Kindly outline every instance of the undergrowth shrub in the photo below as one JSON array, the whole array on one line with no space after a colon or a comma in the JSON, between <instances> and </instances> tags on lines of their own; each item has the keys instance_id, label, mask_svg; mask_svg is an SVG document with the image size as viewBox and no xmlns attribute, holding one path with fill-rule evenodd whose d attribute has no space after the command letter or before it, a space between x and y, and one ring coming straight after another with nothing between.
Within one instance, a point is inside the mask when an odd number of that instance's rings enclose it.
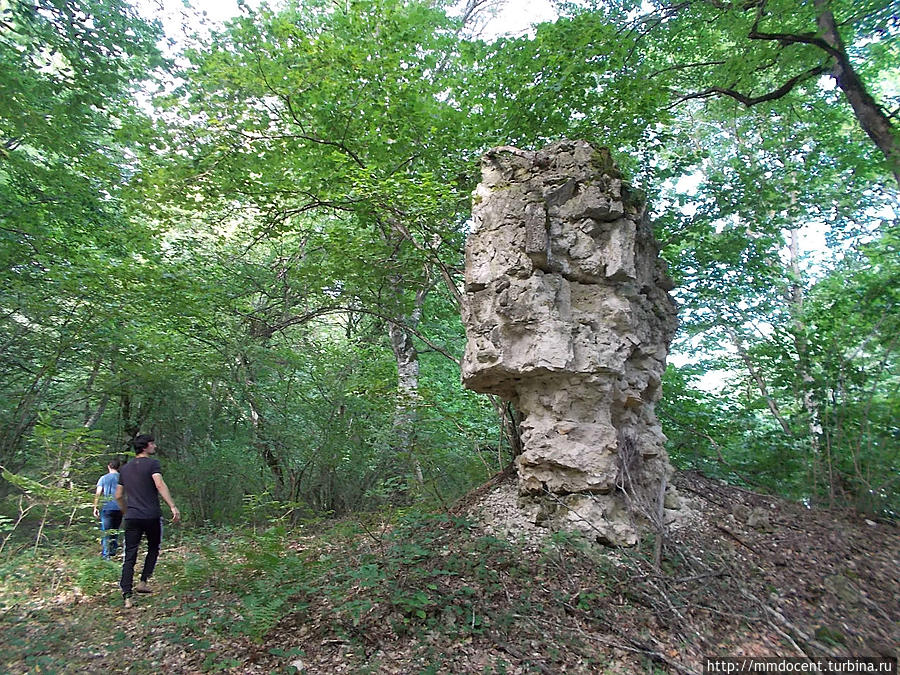
<instances>
[{"instance_id":1,"label":"undergrowth shrub","mask_svg":"<svg viewBox=\"0 0 900 675\"><path fill-rule=\"evenodd\" d=\"M227 539L206 539L196 544L197 554L184 561L177 573L177 586L184 594L193 591L198 595L213 589L237 600L230 610L229 620L215 620L215 629L259 639L288 611L297 609L296 605L287 605L288 598L299 592L305 579L315 571L315 565L308 560L308 556L294 552L287 547L287 535L285 526L277 526L264 531L232 531ZM189 608L198 616L204 613L203 602Z\"/></svg>"},{"instance_id":2,"label":"undergrowth shrub","mask_svg":"<svg viewBox=\"0 0 900 675\"><path fill-rule=\"evenodd\" d=\"M462 639L500 632L505 635L521 630L524 619L537 625L537 619L551 607L570 605L587 616L599 616L593 608L605 605L607 592L595 573L602 568L588 544L576 535L554 534L538 554L525 554L521 545L485 535L464 519L441 515L405 512L389 524L360 521L342 521L311 535L291 533L282 525L255 532L247 530L232 532L224 543L208 539L193 548L200 552L184 562L177 576L185 591L177 616L171 618L179 630L190 633L196 624L224 634L243 635L260 642L279 625L284 630L309 621L348 642L371 641L375 633L387 639L406 635L418 638L436 634ZM579 593L560 593L554 586L559 578L573 579L590 576ZM314 617L327 617L323 624Z\"/></svg>"},{"instance_id":3,"label":"undergrowth shrub","mask_svg":"<svg viewBox=\"0 0 900 675\"><path fill-rule=\"evenodd\" d=\"M76 565L75 583L85 595L94 595L110 584L114 584L120 579L122 567L121 559L113 560L104 559L98 556L92 556L80 559Z\"/></svg>"},{"instance_id":4,"label":"undergrowth shrub","mask_svg":"<svg viewBox=\"0 0 900 675\"><path fill-rule=\"evenodd\" d=\"M526 571L519 568L520 555L512 544L495 538L476 535L466 520L442 515L412 514L403 518L386 537L368 550L360 553L352 566L334 572L328 583L318 588L334 608L335 615L345 631L352 634L365 622L383 619L397 635L437 629L454 634L481 633L492 620L489 616L494 613L493 595L504 592L504 583Z\"/></svg>"}]
</instances>

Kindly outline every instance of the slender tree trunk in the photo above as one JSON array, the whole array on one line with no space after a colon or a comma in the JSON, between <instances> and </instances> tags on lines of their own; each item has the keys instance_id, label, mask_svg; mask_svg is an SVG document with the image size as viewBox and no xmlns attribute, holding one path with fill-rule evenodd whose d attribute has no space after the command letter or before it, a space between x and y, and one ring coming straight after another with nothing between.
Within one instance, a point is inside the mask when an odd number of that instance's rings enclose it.
<instances>
[{"instance_id":1,"label":"slender tree trunk","mask_svg":"<svg viewBox=\"0 0 900 675\"><path fill-rule=\"evenodd\" d=\"M57 481L57 487L64 487L69 478L74 456L80 445L80 441L77 441L71 445ZM105 394L94 411L89 413L82 425L83 430L90 430L99 420L106 408L109 400L109 395Z\"/></svg>"},{"instance_id":2,"label":"slender tree trunk","mask_svg":"<svg viewBox=\"0 0 900 675\"><path fill-rule=\"evenodd\" d=\"M18 401L10 422L0 435L0 461L9 468L7 463L12 456L14 450L24 436L34 425L38 418L38 411L44 395L55 381L57 363L60 356L59 351L53 358L51 362L42 367L35 376L31 384Z\"/></svg>"},{"instance_id":3,"label":"slender tree trunk","mask_svg":"<svg viewBox=\"0 0 900 675\"><path fill-rule=\"evenodd\" d=\"M755 366L740 337L733 328L725 327L740 357L756 385L760 393L765 400L770 411L782 428L786 436L792 437L793 434L787 421L782 414L774 398L769 394L765 380L762 375Z\"/></svg>"},{"instance_id":4,"label":"slender tree trunk","mask_svg":"<svg viewBox=\"0 0 900 675\"><path fill-rule=\"evenodd\" d=\"M413 310L408 316L400 317L399 321L389 323L388 332L397 367L398 377L398 397L394 421L398 455L409 456L416 480L420 487L424 485L424 476L420 461L415 453L415 431L418 420L419 385L419 365L418 352L413 341L412 334L407 328L415 329L420 321L425 297L429 287L423 287L417 291ZM402 291L399 280L394 281L394 292L399 296Z\"/></svg>"},{"instance_id":5,"label":"slender tree trunk","mask_svg":"<svg viewBox=\"0 0 900 675\"><path fill-rule=\"evenodd\" d=\"M155 408L155 395L152 395L147 399L140 400L135 411L133 397L129 391L124 391L121 396L121 410L123 430L129 440L134 438L140 433L145 421L149 418L150 412Z\"/></svg>"},{"instance_id":6,"label":"slender tree trunk","mask_svg":"<svg viewBox=\"0 0 900 675\"><path fill-rule=\"evenodd\" d=\"M253 433L252 445L272 473L275 480L275 494L279 499L290 492L290 487L286 474L285 468L273 451L270 443L265 437L265 419L256 402L253 391L256 387L256 381L249 358L243 353L238 360L245 373L244 381L247 391L245 398L250 410L250 416Z\"/></svg>"},{"instance_id":7,"label":"slender tree trunk","mask_svg":"<svg viewBox=\"0 0 900 675\"><path fill-rule=\"evenodd\" d=\"M792 324L792 332L798 360L796 368L800 383L800 395L803 407L807 415L807 421L814 474L813 479L815 484L820 470L824 467L820 439L822 434L821 415L814 394L815 380L811 373L811 365L808 342L806 338L806 326L803 320L804 291L800 282L801 274L799 263L798 233L796 229L791 229L789 235L790 270L792 278L787 297ZM829 471L828 481L830 501L833 506L834 490L833 480L830 474L830 458L825 458Z\"/></svg>"},{"instance_id":8,"label":"slender tree trunk","mask_svg":"<svg viewBox=\"0 0 900 675\"><path fill-rule=\"evenodd\" d=\"M92 428L99 420L106 408L109 400L109 393L103 395L100 402L93 411L86 407L85 414L85 418L82 424L83 429L88 430ZM64 487L69 478L74 456L80 444L80 440L71 445L57 481L57 487ZM88 381L85 386L86 398L90 398L90 392L98 374L102 363L102 359L97 359L95 363Z\"/></svg>"}]
</instances>

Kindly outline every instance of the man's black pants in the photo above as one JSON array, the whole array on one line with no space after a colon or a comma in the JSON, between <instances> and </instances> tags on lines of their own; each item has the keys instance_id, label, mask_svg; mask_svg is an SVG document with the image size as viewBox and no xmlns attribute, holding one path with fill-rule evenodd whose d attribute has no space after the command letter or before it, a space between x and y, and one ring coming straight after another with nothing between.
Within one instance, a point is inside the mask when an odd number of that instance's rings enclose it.
<instances>
[{"instance_id":1,"label":"man's black pants","mask_svg":"<svg viewBox=\"0 0 900 675\"><path fill-rule=\"evenodd\" d=\"M151 577L158 558L161 539L161 518L134 519L125 517L125 555L120 584L123 594L126 598L132 596L134 570L138 554L138 550L142 536L146 535L147 539L148 549L140 577L142 581L147 581Z\"/></svg>"}]
</instances>

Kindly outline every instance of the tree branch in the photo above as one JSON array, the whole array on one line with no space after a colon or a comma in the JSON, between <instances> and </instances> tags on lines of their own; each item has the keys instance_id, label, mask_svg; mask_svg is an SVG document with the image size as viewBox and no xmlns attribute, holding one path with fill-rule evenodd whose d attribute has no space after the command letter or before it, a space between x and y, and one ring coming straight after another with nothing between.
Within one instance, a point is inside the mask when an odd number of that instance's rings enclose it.
<instances>
[{"instance_id":1,"label":"tree branch","mask_svg":"<svg viewBox=\"0 0 900 675\"><path fill-rule=\"evenodd\" d=\"M687 100L708 98L719 95L727 96L738 101L747 107L751 107L758 104L783 98L799 84L830 71L830 67L826 65L819 65L789 79L777 89L760 96L750 96L735 90L722 87L710 87L700 92L684 95L669 107L670 109Z\"/></svg>"},{"instance_id":2,"label":"tree branch","mask_svg":"<svg viewBox=\"0 0 900 675\"><path fill-rule=\"evenodd\" d=\"M710 61L693 63L679 64L659 69L651 73L647 78L654 78L664 73L693 68L718 65L725 65L725 61L718 60L716 61Z\"/></svg>"},{"instance_id":3,"label":"tree branch","mask_svg":"<svg viewBox=\"0 0 900 675\"><path fill-rule=\"evenodd\" d=\"M333 147L350 157L359 167L365 169L366 165L358 156L343 143L319 138L304 133L296 135L297 138L318 144ZM284 100L293 121L303 130L303 125L295 111L291 102L290 96L277 94Z\"/></svg>"},{"instance_id":4,"label":"tree branch","mask_svg":"<svg viewBox=\"0 0 900 675\"><path fill-rule=\"evenodd\" d=\"M243 317L264 325L265 329L257 329L259 337L270 337L275 333L291 326L304 323L321 316L338 313L351 313L363 314L377 318L403 329L414 335L430 348L454 362L459 367L462 362L445 349L429 340L417 330L404 323L375 311L353 307L333 305L315 309L304 314L290 317L275 324L270 324L255 318L252 314L238 313Z\"/></svg>"},{"instance_id":5,"label":"tree branch","mask_svg":"<svg viewBox=\"0 0 900 675\"><path fill-rule=\"evenodd\" d=\"M803 33L799 34L783 33L764 33L759 30L759 25L765 14L767 0L761 0L758 5L754 22L748 34L748 38L754 40L777 41L783 46L794 44L808 44L816 47L824 51L835 58L839 58L840 54L833 46L823 39L819 37L814 33Z\"/></svg>"}]
</instances>

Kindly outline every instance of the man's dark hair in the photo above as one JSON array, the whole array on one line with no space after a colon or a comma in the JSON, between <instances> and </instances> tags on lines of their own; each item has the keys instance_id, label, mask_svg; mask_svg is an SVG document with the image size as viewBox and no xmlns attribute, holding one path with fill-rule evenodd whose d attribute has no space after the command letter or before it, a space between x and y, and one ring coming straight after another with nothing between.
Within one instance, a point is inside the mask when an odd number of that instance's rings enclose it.
<instances>
[{"instance_id":1,"label":"man's dark hair","mask_svg":"<svg viewBox=\"0 0 900 675\"><path fill-rule=\"evenodd\" d=\"M114 455L110 460L107 465L112 469L117 470L124 464L126 460L120 455Z\"/></svg>"},{"instance_id":2,"label":"man's dark hair","mask_svg":"<svg viewBox=\"0 0 900 675\"><path fill-rule=\"evenodd\" d=\"M150 443L154 442L154 436L147 434L142 434L135 437L132 442L136 454L139 454L145 450Z\"/></svg>"}]
</instances>

